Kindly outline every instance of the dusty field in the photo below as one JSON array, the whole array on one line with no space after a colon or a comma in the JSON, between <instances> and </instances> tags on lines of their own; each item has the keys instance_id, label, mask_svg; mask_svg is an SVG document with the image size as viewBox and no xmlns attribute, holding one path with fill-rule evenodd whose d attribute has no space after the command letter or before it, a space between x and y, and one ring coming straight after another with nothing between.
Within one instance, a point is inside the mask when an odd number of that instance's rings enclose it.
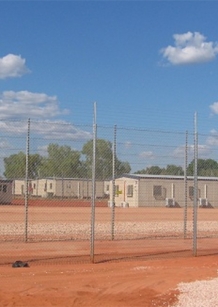
<instances>
[{"instance_id":1,"label":"dusty field","mask_svg":"<svg viewBox=\"0 0 218 307\"><path fill-rule=\"evenodd\" d=\"M94 246L94 264L90 262L90 208L50 207L30 207L28 213L29 232L28 243L24 242L24 225L25 209L21 206L0 206L0 306L29 307L47 307L56 306L60 307L83 306L92 307L96 306L109 307L132 307L173 306L178 296L177 285L181 282L188 282L217 277L218 259L217 219L218 209L199 209L198 216L200 231L202 238L198 240L198 257L193 257L191 232L192 228L192 211L188 211L188 220L189 226L187 239L183 238L183 209L153 208L146 208L138 209L122 208L116 209L115 220L115 240L110 240L111 218L111 208L96 208L96 223L97 239ZM12 268L12 263L17 260L28 261L30 268ZM63 231L58 239L57 233ZM129 236L136 238L129 241Z\"/></svg>"},{"instance_id":2,"label":"dusty field","mask_svg":"<svg viewBox=\"0 0 218 307\"><path fill-rule=\"evenodd\" d=\"M28 205L30 206L34 206L41 207L39 206L54 207L61 207L59 206L68 207L90 207L90 204L91 200L89 199L56 199L38 198L29 198L28 201ZM13 205L24 205L25 201L24 198L15 198L11 201ZM108 201L99 199L100 200L96 200L96 207L107 207L108 205Z\"/></svg>"},{"instance_id":3,"label":"dusty field","mask_svg":"<svg viewBox=\"0 0 218 307\"><path fill-rule=\"evenodd\" d=\"M197 280L202 280L217 277L218 258L217 255L194 257L184 257L176 256L169 256L164 259L150 259L113 262L100 262L95 264L58 262L53 264L44 262L42 263L30 262L30 268L13 268L9 265L4 265L0 266L0 303L2 307L8 306L24 307L49 307L53 306L64 307L75 306L94 307L98 306L107 307L155 307L172 306L177 300L179 294L176 288L179 282L189 282Z\"/></svg>"}]
</instances>

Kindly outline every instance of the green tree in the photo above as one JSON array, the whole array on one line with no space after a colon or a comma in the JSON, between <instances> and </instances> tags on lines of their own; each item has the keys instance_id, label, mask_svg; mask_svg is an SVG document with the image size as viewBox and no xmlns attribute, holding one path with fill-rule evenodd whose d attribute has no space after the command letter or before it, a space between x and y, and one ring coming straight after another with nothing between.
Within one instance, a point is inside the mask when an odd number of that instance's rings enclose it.
<instances>
[{"instance_id":1,"label":"green tree","mask_svg":"<svg viewBox=\"0 0 218 307\"><path fill-rule=\"evenodd\" d=\"M131 167L129 163L127 162L122 162L118 160L116 160L116 175L119 175L126 174L130 173L131 169Z\"/></svg>"},{"instance_id":2,"label":"green tree","mask_svg":"<svg viewBox=\"0 0 218 307\"><path fill-rule=\"evenodd\" d=\"M57 177L76 178L81 176L81 165L80 158L81 156L79 151L73 150L72 150L70 146L60 146L57 144L53 144L53 143L48 145L48 150L47 148L48 156L48 157L43 158L42 164L40 168L40 177Z\"/></svg>"},{"instance_id":3,"label":"green tree","mask_svg":"<svg viewBox=\"0 0 218 307\"><path fill-rule=\"evenodd\" d=\"M113 164L113 158L112 143L103 139L97 139L96 142L96 178L102 180L106 179L111 178L112 174ZM93 155L93 140L89 140L86 144L85 143L82 149L82 153L84 156L83 168L87 169L86 170L87 177L91 177L92 173ZM124 173L128 173L132 170L128 162L124 162L120 161L116 156L115 161L115 171L116 175L120 175Z\"/></svg>"},{"instance_id":4,"label":"green tree","mask_svg":"<svg viewBox=\"0 0 218 307\"><path fill-rule=\"evenodd\" d=\"M183 175L184 173L183 168L181 166L177 166L172 164L168 164L166 168L162 168L158 166L154 166L148 167L145 169L140 170L134 173L139 174L145 174L162 175Z\"/></svg>"},{"instance_id":5,"label":"green tree","mask_svg":"<svg viewBox=\"0 0 218 307\"><path fill-rule=\"evenodd\" d=\"M147 169L140 170L134 173L139 174L147 174L160 175L162 173L163 169L158 166L153 166L149 167L145 168Z\"/></svg>"},{"instance_id":6,"label":"green tree","mask_svg":"<svg viewBox=\"0 0 218 307\"><path fill-rule=\"evenodd\" d=\"M212 159L198 159L197 162L197 174L200 176L218 176L218 162ZM194 174L194 166L195 160L193 159L190 163L187 168L187 175L191 175L190 176Z\"/></svg>"},{"instance_id":7,"label":"green tree","mask_svg":"<svg viewBox=\"0 0 218 307\"><path fill-rule=\"evenodd\" d=\"M162 174L171 175L184 175L184 171L182 167L181 166L177 166L172 164L168 164L166 168L162 170Z\"/></svg>"},{"instance_id":8,"label":"green tree","mask_svg":"<svg viewBox=\"0 0 218 307\"><path fill-rule=\"evenodd\" d=\"M14 154L8 157L4 157L4 169L5 167L4 175L7 179L24 178L25 178L26 174L26 157L25 153L21 152L17 153L19 154ZM38 154L29 155L28 177L31 179L37 178L38 174L38 170L42 162L42 157Z\"/></svg>"}]
</instances>

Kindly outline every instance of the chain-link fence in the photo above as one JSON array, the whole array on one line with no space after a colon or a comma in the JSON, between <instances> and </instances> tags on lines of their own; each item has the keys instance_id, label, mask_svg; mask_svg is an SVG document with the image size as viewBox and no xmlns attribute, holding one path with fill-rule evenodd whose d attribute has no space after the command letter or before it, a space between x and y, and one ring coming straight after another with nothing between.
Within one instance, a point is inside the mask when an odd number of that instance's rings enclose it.
<instances>
[{"instance_id":1,"label":"chain-link fence","mask_svg":"<svg viewBox=\"0 0 218 307\"><path fill-rule=\"evenodd\" d=\"M0 190L1 203L0 210L0 238L3 250L8 251L7 244L14 242L19 250L25 249L26 258L37 252L30 243L38 244L42 257L47 258L55 251L55 257L63 256L72 257L91 257L91 261L118 259L122 257L154 256L174 252L189 252L195 255L205 250L214 248L213 240L218 234L217 214L218 201L218 164L215 159L217 152L211 152L211 158L207 159L209 147L200 145L212 140L208 136L184 132L160 131L113 126L114 127L91 125L77 126L60 122L41 122L29 120L28 122L9 122L2 125L0 134L1 146L0 167L2 175Z\"/></svg>"}]
</instances>

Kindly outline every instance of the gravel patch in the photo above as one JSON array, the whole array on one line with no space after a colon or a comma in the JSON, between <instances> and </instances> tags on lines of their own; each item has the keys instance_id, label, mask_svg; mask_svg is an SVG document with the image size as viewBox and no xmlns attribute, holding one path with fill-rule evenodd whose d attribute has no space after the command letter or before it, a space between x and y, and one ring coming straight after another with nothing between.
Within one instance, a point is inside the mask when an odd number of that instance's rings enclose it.
<instances>
[{"instance_id":1,"label":"gravel patch","mask_svg":"<svg viewBox=\"0 0 218 307\"><path fill-rule=\"evenodd\" d=\"M182 222L116 222L114 228L114 234L117 239L135 239L146 238L169 237L178 238L183 236L184 230L184 223ZM28 233L32 238L39 237L50 240L54 239L89 240L90 236L91 227L90 223L62 222L49 222L31 223L28 224ZM6 240L10 235L10 239L14 236L15 238L23 235L25 231L25 227L24 223L1 223L0 236ZM198 222L198 236L204 236L206 237L216 235L218 234L218 222L202 222ZM111 222L96 222L95 227L95 239L110 239L111 235ZM191 237L193 228L192 222L187 222L187 237Z\"/></svg>"},{"instance_id":2,"label":"gravel patch","mask_svg":"<svg viewBox=\"0 0 218 307\"><path fill-rule=\"evenodd\" d=\"M180 292L180 294L178 298L179 299L178 303L172 306L173 307L217 307L218 305L218 278L214 278L216 279L209 280L197 281L190 283L180 283L177 288Z\"/></svg>"}]
</instances>

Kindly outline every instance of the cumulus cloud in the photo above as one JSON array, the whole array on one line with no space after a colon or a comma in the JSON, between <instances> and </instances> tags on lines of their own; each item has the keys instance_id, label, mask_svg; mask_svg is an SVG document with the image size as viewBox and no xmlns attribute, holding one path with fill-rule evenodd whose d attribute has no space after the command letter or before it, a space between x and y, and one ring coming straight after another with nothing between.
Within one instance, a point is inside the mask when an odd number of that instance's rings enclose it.
<instances>
[{"instance_id":1,"label":"cumulus cloud","mask_svg":"<svg viewBox=\"0 0 218 307\"><path fill-rule=\"evenodd\" d=\"M198 147L198 157L201 158L205 158L205 159L210 157L212 151L210 146L203 144L199 144ZM191 153L192 151L194 154L194 145L190 146Z\"/></svg>"},{"instance_id":2,"label":"cumulus cloud","mask_svg":"<svg viewBox=\"0 0 218 307\"><path fill-rule=\"evenodd\" d=\"M31 137L36 136L36 135L45 140L57 141L60 140L86 140L90 139L92 135L91 131L81 129L63 120L51 120L61 115L69 114L69 110L61 110L59 107L59 102L56 96L49 96L43 93L34 93L26 91L21 91L17 92L11 91L5 91L0 96L0 130L2 134L6 133L13 136L22 135L26 136L28 125L27 119L30 118L30 127Z\"/></svg>"},{"instance_id":3,"label":"cumulus cloud","mask_svg":"<svg viewBox=\"0 0 218 307\"><path fill-rule=\"evenodd\" d=\"M208 158L211 153L211 148L208 143L206 145L202 144L199 144L198 147L198 156L202 158ZM183 145L179 146L173 151L173 152L172 156L175 158L183 158L184 160L185 154L185 146ZM187 154L192 160L194 157L194 145L188 145L187 148Z\"/></svg>"},{"instance_id":4,"label":"cumulus cloud","mask_svg":"<svg viewBox=\"0 0 218 307\"><path fill-rule=\"evenodd\" d=\"M4 138L0 138L0 149L7 149L11 147L11 146L8 141L8 140Z\"/></svg>"},{"instance_id":5,"label":"cumulus cloud","mask_svg":"<svg viewBox=\"0 0 218 307\"><path fill-rule=\"evenodd\" d=\"M142 152L139 154L140 158L145 159L154 159L154 153L151 151L146 151Z\"/></svg>"},{"instance_id":6,"label":"cumulus cloud","mask_svg":"<svg viewBox=\"0 0 218 307\"><path fill-rule=\"evenodd\" d=\"M161 50L164 58L170 63L174 65L182 65L189 64L202 63L210 61L214 59L218 53L218 46L217 42L206 42L206 37L198 32L188 32L183 34L177 34L173 35L174 41L174 46L169 45Z\"/></svg>"},{"instance_id":7,"label":"cumulus cloud","mask_svg":"<svg viewBox=\"0 0 218 307\"><path fill-rule=\"evenodd\" d=\"M88 131L83 130L71 124L64 121L61 121L53 122L46 120L48 121L40 122L40 123L36 121L31 123L31 130L41 135L46 139L50 139L61 140L65 139L68 140L86 140L91 138L92 137L92 133Z\"/></svg>"},{"instance_id":8,"label":"cumulus cloud","mask_svg":"<svg viewBox=\"0 0 218 307\"><path fill-rule=\"evenodd\" d=\"M1 58L0 59L0 79L4 79L8 78L19 77L31 71L26 67L26 60L21 57L20 55L9 54Z\"/></svg>"},{"instance_id":9,"label":"cumulus cloud","mask_svg":"<svg viewBox=\"0 0 218 307\"><path fill-rule=\"evenodd\" d=\"M38 154L40 154L42 156L48 156L48 151L47 153L48 145L41 145L43 146L38 146L37 148Z\"/></svg>"},{"instance_id":10,"label":"cumulus cloud","mask_svg":"<svg viewBox=\"0 0 218 307\"><path fill-rule=\"evenodd\" d=\"M178 146L174 151L173 150L172 157L177 158L184 158L185 154L185 147L184 145L180 145L182 146Z\"/></svg>"},{"instance_id":11,"label":"cumulus cloud","mask_svg":"<svg viewBox=\"0 0 218 307\"><path fill-rule=\"evenodd\" d=\"M51 118L59 115L68 113L68 110L60 111L58 104L58 100L56 96L49 96L43 93L34 93L26 91L21 91L17 92L11 91L4 91L0 96L0 119L17 118L22 119L27 117L32 118Z\"/></svg>"},{"instance_id":12,"label":"cumulus cloud","mask_svg":"<svg viewBox=\"0 0 218 307\"><path fill-rule=\"evenodd\" d=\"M218 114L218 102L214 102L213 104L209 106L212 112L212 113L217 114Z\"/></svg>"},{"instance_id":13,"label":"cumulus cloud","mask_svg":"<svg viewBox=\"0 0 218 307\"><path fill-rule=\"evenodd\" d=\"M125 144L125 148L128 149L132 147L132 143L130 141L126 141Z\"/></svg>"},{"instance_id":14,"label":"cumulus cloud","mask_svg":"<svg viewBox=\"0 0 218 307\"><path fill-rule=\"evenodd\" d=\"M210 146L218 146L218 130L217 132L214 128L213 131L212 129L210 133L212 134L207 138L206 143Z\"/></svg>"},{"instance_id":15,"label":"cumulus cloud","mask_svg":"<svg viewBox=\"0 0 218 307\"><path fill-rule=\"evenodd\" d=\"M92 135L91 132L83 130L71 124L64 121L60 121L54 122L48 120L41 122L34 120L30 122L30 129L31 135L40 135L43 139L48 140L86 140L90 139ZM26 135L27 133L28 124L26 120L21 121L0 121L0 132L15 135L22 135L22 134Z\"/></svg>"}]
</instances>

